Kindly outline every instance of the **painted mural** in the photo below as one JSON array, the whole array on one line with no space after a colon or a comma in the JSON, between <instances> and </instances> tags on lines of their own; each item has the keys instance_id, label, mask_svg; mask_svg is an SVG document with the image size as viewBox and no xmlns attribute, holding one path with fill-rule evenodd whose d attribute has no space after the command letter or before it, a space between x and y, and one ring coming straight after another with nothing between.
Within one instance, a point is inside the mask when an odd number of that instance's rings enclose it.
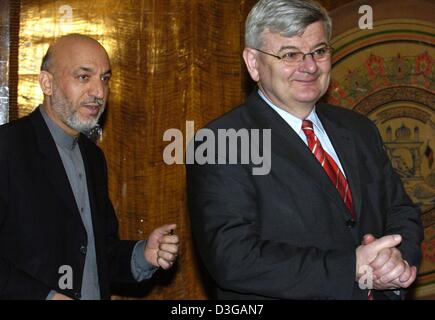
<instances>
[{"instance_id":1,"label":"painted mural","mask_svg":"<svg viewBox=\"0 0 435 320\"><path fill-rule=\"evenodd\" d=\"M355 110L368 116L377 126L384 141L386 150L396 171L400 176L408 193L415 203L420 206L425 230L425 239L423 245L423 262L419 272L418 287L425 287L416 296L434 295L435 275L435 137L435 24L427 21L402 18L377 20L371 30L362 30L354 26L334 37L331 44L334 48L333 69L331 84L327 97L327 102Z\"/></svg>"}]
</instances>

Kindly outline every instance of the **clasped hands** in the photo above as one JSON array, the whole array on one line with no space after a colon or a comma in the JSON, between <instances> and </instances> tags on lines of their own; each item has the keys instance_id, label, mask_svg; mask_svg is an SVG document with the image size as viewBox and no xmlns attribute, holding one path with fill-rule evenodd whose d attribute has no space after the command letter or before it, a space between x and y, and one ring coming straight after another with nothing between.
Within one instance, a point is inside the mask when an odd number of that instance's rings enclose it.
<instances>
[{"instance_id":1,"label":"clasped hands","mask_svg":"<svg viewBox=\"0 0 435 320\"><path fill-rule=\"evenodd\" d=\"M372 280L373 288L367 289L384 290L392 290L396 289L407 288L415 281L417 273L417 267L409 265L407 261L403 259L400 251L396 248L402 240L401 235L390 235L377 239L371 234L364 235L364 237L361 245L356 250L356 281L358 282L363 276L367 276L366 272L371 272L368 276L372 276Z\"/></svg>"}]
</instances>

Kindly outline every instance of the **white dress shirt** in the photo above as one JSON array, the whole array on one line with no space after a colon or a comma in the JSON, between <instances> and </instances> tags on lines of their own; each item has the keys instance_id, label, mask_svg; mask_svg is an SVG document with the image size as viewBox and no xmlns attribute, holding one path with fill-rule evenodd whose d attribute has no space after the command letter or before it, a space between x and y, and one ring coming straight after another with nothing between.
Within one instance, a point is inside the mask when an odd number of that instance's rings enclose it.
<instances>
[{"instance_id":1,"label":"white dress shirt","mask_svg":"<svg viewBox=\"0 0 435 320\"><path fill-rule=\"evenodd\" d=\"M316 108L314 107L309 115L305 120L310 120L313 124L314 133L320 141L323 148L333 159L336 163L340 169L344 176L346 176L338 157L328 136L324 129L322 124L316 113ZM308 147L308 144L306 136L302 129L302 120L272 103L262 92L261 90L258 90L260 97L272 108L283 118L286 122L297 134Z\"/></svg>"}]
</instances>

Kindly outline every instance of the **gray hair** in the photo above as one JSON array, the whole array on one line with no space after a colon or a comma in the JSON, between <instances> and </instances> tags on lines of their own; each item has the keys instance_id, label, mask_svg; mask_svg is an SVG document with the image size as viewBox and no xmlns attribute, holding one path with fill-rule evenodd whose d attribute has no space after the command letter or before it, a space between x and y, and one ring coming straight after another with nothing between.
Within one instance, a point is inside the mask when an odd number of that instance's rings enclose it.
<instances>
[{"instance_id":1,"label":"gray hair","mask_svg":"<svg viewBox=\"0 0 435 320\"><path fill-rule=\"evenodd\" d=\"M316 2L311 0L260 0L251 10L247 18L245 28L245 46L255 48L262 48L263 42L262 34L268 28L271 32L278 33L285 37L291 37L302 34L309 25L318 21L323 21L326 31L328 41L331 37L331 20L325 8Z\"/></svg>"}]
</instances>

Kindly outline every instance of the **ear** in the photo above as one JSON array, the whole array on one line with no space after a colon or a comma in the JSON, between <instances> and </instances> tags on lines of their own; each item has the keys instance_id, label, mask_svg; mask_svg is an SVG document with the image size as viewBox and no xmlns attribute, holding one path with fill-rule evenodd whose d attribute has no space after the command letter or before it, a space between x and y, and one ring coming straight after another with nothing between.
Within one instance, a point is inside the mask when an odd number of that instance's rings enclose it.
<instances>
[{"instance_id":1,"label":"ear","mask_svg":"<svg viewBox=\"0 0 435 320\"><path fill-rule=\"evenodd\" d=\"M257 52L254 49L246 47L243 52L243 57L249 73L251 77L255 82L259 82L258 62L257 60L258 58Z\"/></svg>"},{"instance_id":2,"label":"ear","mask_svg":"<svg viewBox=\"0 0 435 320\"><path fill-rule=\"evenodd\" d=\"M38 78L40 86L44 94L44 95L51 96L52 94L53 88L52 83L53 85L53 75L47 71L41 71Z\"/></svg>"}]
</instances>

